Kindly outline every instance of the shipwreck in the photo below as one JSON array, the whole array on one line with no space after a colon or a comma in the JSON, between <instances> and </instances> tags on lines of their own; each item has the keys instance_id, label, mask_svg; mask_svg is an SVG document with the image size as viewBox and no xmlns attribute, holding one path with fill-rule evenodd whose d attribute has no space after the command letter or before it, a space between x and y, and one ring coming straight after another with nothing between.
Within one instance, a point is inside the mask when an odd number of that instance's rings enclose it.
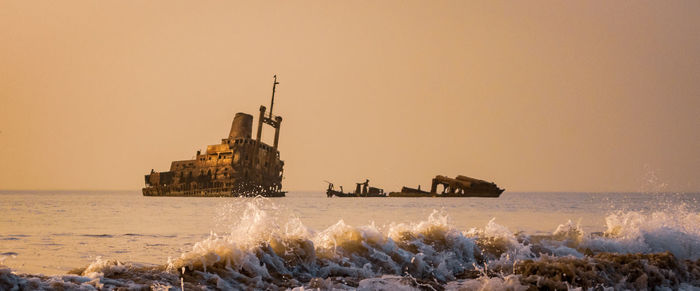
<instances>
[{"instance_id":1,"label":"shipwreck","mask_svg":"<svg viewBox=\"0 0 700 291\"><path fill-rule=\"evenodd\" d=\"M495 183L460 175L455 178L451 178L441 175L437 175L432 181L431 188L429 192L420 189L420 184L417 189L404 186L400 192L393 192L389 193L389 197L494 197L499 197L505 190L498 187Z\"/></svg>"},{"instance_id":2,"label":"shipwreck","mask_svg":"<svg viewBox=\"0 0 700 291\"><path fill-rule=\"evenodd\" d=\"M387 197L387 195L383 189L378 188L369 186L369 179L366 179L365 182L360 183L356 183L356 187L354 192L350 193L344 193L341 185L339 190L341 191L335 190L333 183L325 181L328 183L328 187L326 193L329 198L334 196L339 197Z\"/></svg>"},{"instance_id":3,"label":"shipwreck","mask_svg":"<svg viewBox=\"0 0 700 291\"><path fill-rule=\"evenodd\" d=\"M284 197L286 192L282 190L282 185L284 161L280 160L280 153L278 149L280 129L283 117L273 115L273 110L276 87L279 83L275 74L273 83L270 109L266 116L266 106L260 106L256 138L252 139L253 116L245 113L236 113L234 117L228 137L222 139L220 144L211 145L207 146L206 152L197 151L194 159L188 160L172 161L169 171L159 172L153 170L145 176L145 188L141 189L144 196L195 196L206 197L247 196ZM261 142L262 130L265 124L275 129L273 146Z\"/></svg>"}]
</instances>

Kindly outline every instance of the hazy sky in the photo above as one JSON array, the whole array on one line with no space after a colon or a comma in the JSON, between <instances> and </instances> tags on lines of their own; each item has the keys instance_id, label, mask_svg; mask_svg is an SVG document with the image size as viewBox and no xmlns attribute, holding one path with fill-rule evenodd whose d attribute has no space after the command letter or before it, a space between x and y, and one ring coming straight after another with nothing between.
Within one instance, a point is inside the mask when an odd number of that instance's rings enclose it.
<instances>
[{"instance_id":1,"label":"hazy sky","mask_svg":"<svg viewBox=\"0 0 700 291\"><path fill-rule=\"evenodd\" d=\"M0 1L0 189L140 189L150 168L165 172L172 161L192 158L197 151L226 137L235 112L257 113L260 104L269 105L273 73L280 77L274 113L283 116L280 141L281 158L286 161L284 187L288 190L325 190L324 179L349 188L368 177L375 185L392 191L404 185L428 184L434 175L467 175L495 182L510 191L700 191L700 1L412 1L249 1L238 3L227 1ZM274 132L267 126L264 139L270 142Z\"/></svg>"}]
</instances>

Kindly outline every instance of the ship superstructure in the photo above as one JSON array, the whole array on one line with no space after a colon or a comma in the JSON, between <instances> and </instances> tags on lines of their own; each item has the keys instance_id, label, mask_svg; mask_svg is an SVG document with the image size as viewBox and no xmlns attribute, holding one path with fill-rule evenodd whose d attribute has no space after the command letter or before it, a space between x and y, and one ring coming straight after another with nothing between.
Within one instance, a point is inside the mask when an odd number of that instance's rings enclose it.
<instances>
[{"instance_id":1,"label":"ship superstructure","mask_svg":"<svg viewBox=\"0 0 700 291\"><path fill-rule=\"evenodd\" d=\"M271 105L270 110L266 116L266 106L260 106L256 138L252 139L253 116L245 113L236 113L232 123L228 137L221 140L221 144L209 145L204 153L197 151L195 158L191 160L172 161L169 171L159 172L152 170L150 174L145 175L146 187L142 189L143 195L148 196L253 196L260 195L270 197L283 197L285 193L282 189L283 169L284 163L280 158L280 153L278 149L280 129L282 117L273 115L274 100L276 87L279 83L274 75ZM272 146L261 141L262 129L265 124L275 128L274 141Z\"/></svg>"}]
</instances>

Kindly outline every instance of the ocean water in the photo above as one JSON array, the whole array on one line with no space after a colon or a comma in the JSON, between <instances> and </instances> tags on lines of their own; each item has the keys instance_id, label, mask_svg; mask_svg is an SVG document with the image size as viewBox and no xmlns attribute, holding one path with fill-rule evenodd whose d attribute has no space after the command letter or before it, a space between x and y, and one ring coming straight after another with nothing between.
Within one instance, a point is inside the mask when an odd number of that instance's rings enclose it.
<instances>
[{"instance_id":1,"label":"ocean water","mask_svg":"<svg viewBox=\"0 0 700 291\"><path fill-rule=\"evenodd\" d=\"M498 198L328 198L322 192L291 192L284 198L208 198L144 197L137 192L61 191L2 191L0 195L0 290L23 289L111 289L120 287L157 290L264 289L459 290L525 290L530 287L556 289L596 288L637 289L660 287L691 290L700 285L700 193L524 193L506 192Z\"/></svg>"}]
</instances>

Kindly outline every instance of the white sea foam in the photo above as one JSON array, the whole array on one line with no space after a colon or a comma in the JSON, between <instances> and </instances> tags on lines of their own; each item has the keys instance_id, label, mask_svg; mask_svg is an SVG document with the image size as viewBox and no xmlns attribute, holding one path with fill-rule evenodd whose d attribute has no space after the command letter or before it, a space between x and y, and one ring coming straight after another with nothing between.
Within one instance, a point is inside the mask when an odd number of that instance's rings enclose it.
<instances>
[{"instance_id":1,"label":"white sea foam","mask_svg":"<svg viewBox=\"0 0 700 291\"><path fill-rule=\"evenodd\" d=\"M300 220L265 198L238 200L234 208L238 213L225 234L212 233L163 267L147 267L98 258L78 275L45 277L16 275L7 269L0 269L0 286L46 286L57 282L73 289L124 287L187 288L188 284L197 284L222 289L261 288L332 289L389 290L410 290L435 288L478 290L524 290L535 284L554 288L587 286L633 288L655 284L675 288L700 283L700 271L693 273L698 263L678 261L671 264L652 265L651 261L642 256L634 260L647 260L636 265L636 272L642 274L629 283L617 273L590 273L591 265L606 265L604 272L621 272L631 267L620 264L618 254L652 254L670 251L674 256L660 256L654 260L664 263L678 259L700 259L700 215L683 209L675 211L645 213L632 211L611 213L606 217L607 229L602 235L587 235L579 225L570 220L560 225L549 235L517 234L492 219L482 227L460 230L454 227L445 211L435 210L424 220L412 223L398 221L382 227L374 225L353 226L342 220L320 231L309 229ZM572 281L576 275L581 281Z\"/></svg>"},{"instance_id":2,"label":"white sea foam","mask_svg":"<svg viewBox=\"0 0 700 291\"><path fill-rule=\"evenodd\" d=\"M500 277L493 277L483 276L476 279L472 279L460 280L449 282L445 286L445 290L468 290L491 291L503 290L516 291L524 291L528 289L528 286L522 285L519 280L521 276L515 275L508 275L502 278Z\"/></svg>"},{"instance_id":3,"label":"white sea foam","mask_svg":"<svg viewBox=\"0 0 700 291\"><path fill-rule=\"evenodd\" d=\"M342 220L324 230L317 232L308 229L297 219L293 218L283 223L263 209L260 201L251 202L233 231L225 236L214 235L194 246L192 251L184 253L172 266L186 265L195 268L200 265L203 270L225 260L226 267L242 273L253 274L265 280L272 280L274 275L269 272L288 274L293 277L344 277L360 279L363 285L379 288L390 281L389 277L382 281L382 276L430 278L439 282L455 282L467 272L479 272L483 274L481 280L464 281L458 284L473 286L481 281L486 289L513 281L513 277L488 280L489 269L511 272L518 261L538 259L538 254L531 249L535 247L555 257L583 258L585 250L596 252L609 251L620 253L651 253L669 251L680 258L695 258L697 250L697 228L692 225L698 214L686 213L671 215L655 213L646 216L636 212L619 213L608 215L608 230L603 237L586 235L579 225L569 221L561 225L549 236L536 240L516 235L507 228L498 224L492 218L484 227L460 231L451 226L449 216L443 211L434 211L426 220L415 223L393 223L389 227L379 228L373 224L365 226L350 226ZM298 265L290 266L287 258L296 256ZM650 219L652 223L641 224Z\"/></svg>"},{"instance_id":4,"label":"white sea foam","mask_svg":"<svg viewBox=\"0 0 700 291\"><path fill-rule=\"evenodd\" d=\"M607 216L606 221L607 229L602 237L592 237L580 245L595 251L600 251L620 253L645 253L672 252L677 258L695 260L700 259L700 213L692 213L681 207L677 209L670 209L663 211L657 211L647 214L635 211L614 213Z\"/></svg>"}]
</instances>

